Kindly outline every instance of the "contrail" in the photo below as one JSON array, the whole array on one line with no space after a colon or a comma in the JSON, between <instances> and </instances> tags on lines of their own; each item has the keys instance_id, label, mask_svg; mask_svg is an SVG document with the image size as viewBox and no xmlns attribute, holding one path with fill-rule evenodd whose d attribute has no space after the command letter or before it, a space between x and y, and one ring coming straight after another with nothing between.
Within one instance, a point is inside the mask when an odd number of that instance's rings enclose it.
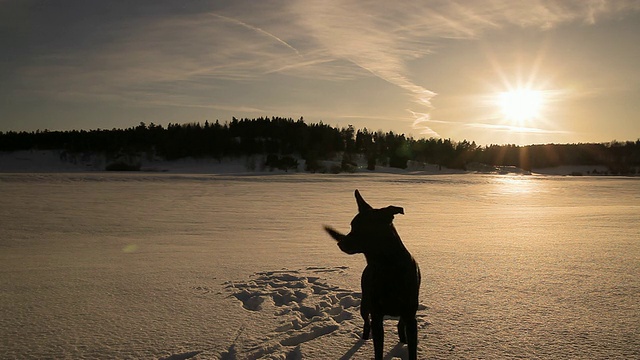
<instances>
[{"instance_id":1,"label":"contrail","mask_svg":"<svg viewBox=\"0 0 640 360\"><path fill-rule=\"evenodd\" d=\"M434 107L433 106L430 99L438 94L414 83L403 74L403 66L400 60L391 58L391 60L386 62L382 61L369 65L366 62L372 59L360 59L353 57L345 57L350 61L357 66L371 73L375 76L396 86L410 93L413 97L415 102L430 109ZM421 135L427 135L433 137L441 137L441 135L424 123L431 122L429 114L415 112L409 109L406 109L414 116L413 128L420 131ZM381 49L379 54L385 54ZM382 58L389 55L379 55Z\"/></svg>"},{"instance_id":2,"label":"contrail","mask_svg":"<svg viewBox=\"0 0 640 360\"><path fill-rule=\"evenodd\" d=\"M430 127L424 123L451 123L447 121L433 120L431 119L430 114L426 113L421 113L415 112L410 109L406 110L411 113L415 120L412 125L413 128L419 130L422 135L428 135L431 137L440 137L442 136Z\"/></svg>"},{"instance_id":3,"label":"contrail","mask_svg":"<svg viewBox=\"0 0 640 360\"><path fill-rule=\"evenodd\" d=\"M297 56L302 57L298 50L289 44L285 41L271 33L268 32L262 29L243 22L237 19L228 17L214 13L210 13L210 15L233 23L239 25L267 36L271 38L295 52Z\"/></svg>"}]
</instances>

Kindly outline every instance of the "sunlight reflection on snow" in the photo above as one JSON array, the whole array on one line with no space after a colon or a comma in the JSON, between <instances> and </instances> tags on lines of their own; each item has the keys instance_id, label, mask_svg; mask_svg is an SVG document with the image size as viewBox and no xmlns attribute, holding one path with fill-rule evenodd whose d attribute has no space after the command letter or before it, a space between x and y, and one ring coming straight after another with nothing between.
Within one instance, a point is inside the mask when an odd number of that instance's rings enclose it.
<instances>
[{"instance_id":1,"label":"sunlight reflection on snow","mask_svg":"<svg viewBox=\"0 0 640 360\"><path fill-rule=\"evenodd\" d=\"M137 251L138 247L138 245L134 244L130 244L128 245L127 245L121 250L125 253L133 253Z\"/></svg>"},{"instance_id":2,"label":"sunlight reflection on snow","mask_svg":"<svg viewBox=\"0 0 640 360\"><path fill-rule=\"evenodd\" d=\"M541 182L529 176L502 176L500 177L495 177L495 184L498 189L498 193L517 194L534 194L541 191L543 186Z\"/></svg>"}]
</instances>

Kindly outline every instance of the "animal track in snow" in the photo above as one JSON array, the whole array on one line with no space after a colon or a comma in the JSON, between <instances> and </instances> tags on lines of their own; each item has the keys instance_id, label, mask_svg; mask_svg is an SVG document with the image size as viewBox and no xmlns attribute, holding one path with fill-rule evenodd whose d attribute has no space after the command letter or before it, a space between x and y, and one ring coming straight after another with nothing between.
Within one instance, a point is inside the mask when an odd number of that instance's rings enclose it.
<instances>
[{"instance_id":1,"label":"animal track in snow","mask_svg":"<svg viewBox=\"0 0 640 360\"><path fill-rule=\"evenodd\" d=\"M306 346L320 348L324 345L311 342L321 337L334 335L359 340L362 329L362 319L359 312L361 293L332 284L323 277L332 274L344 274L348 267L308 267L301 270L285 270L257 272L244 281L228 281L223 284L230 297L237 299L245 310L256 313L259 318L275 318L275 324L270 321L266 328L256 329L257 324L248 324L239 330L235 339L225 352L219 355L223 360L247 359L303 359ZM417 317L419 330L428 325L425 314L418 313ZM427 306L419 305L419 311L425 310Z\"/></svg>"},{"instance_id":2,"label":"animal track in snow","mask_svg":"<svg viewBox=\"0 0 640 360\"><path fill-rule=\"evenodd\" d=\"M259 339L243 338L243 330L241 330L232 345L220 356L225 359L274 357L297 358L301 354L300 345L318 338L338 331L342 333L356 333L360 323L359 308L361 293L329 284L318 275L329 273L344 273L347 267L328 268L322 267L310 267L303 270L285 270L257 272L245 281L228 281L223 284L230 294L241 302L243 309L256 312L272 311L278 320L277 326Z\"/></svg>"}]
</instances>

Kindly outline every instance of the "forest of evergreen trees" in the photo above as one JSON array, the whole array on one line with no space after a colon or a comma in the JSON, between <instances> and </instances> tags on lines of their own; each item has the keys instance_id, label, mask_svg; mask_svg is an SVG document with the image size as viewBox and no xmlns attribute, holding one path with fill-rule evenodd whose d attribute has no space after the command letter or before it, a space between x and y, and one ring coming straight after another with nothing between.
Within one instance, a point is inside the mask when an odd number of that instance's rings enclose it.
<instances>
[{"instance_id":1,"label":"forest of evergreen trees","mask_svg":"<svg viewBox=\"0 0 640 360\"><path fill-rule=\"evenodd\" d=\"M355 165L351 159L358 155L367 159L367 167L373 170L377 164L406 169L409 160L439 165L450 168L463 169L470 163L479 163L499 166L515 166L525 170L566 165L606 165L610 174L633 175L640 164L640 140L623 142L576 144L556 144L523 146L507 145L478 146L473 142L464 141L456 142L449 139L416 139L392 132L372 131L367 129L337 128L321 123L305 123L302 118L298 120L278 117L266 118L262 117L254 119L234 119L227 123L206 123L170 124L165 128L159 125L142 123L129 129L16 132L0 132L0 151L35 150L63 150L70 153L103 153L113 157L124 154L142 153L170 160L188 157L210 157L217 158L260 155L264 155L268 166L286 168L298 166L296 158L304 158L307 171L317 171L322 160L334 159L339 153L342 157L342 169L346 170Z\"/></svg>"}]
</instances>

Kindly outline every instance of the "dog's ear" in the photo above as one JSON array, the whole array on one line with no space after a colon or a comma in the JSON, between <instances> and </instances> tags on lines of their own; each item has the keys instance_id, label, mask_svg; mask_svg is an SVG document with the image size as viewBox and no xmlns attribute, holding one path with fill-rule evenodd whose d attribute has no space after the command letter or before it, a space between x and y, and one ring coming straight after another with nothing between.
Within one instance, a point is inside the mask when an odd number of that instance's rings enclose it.
<instances>
[{"instance_id":1,"label":"dog's ear","mask_svg":"<svg viewBox=\"0 0 640 360\"><path fill-rule=\"evenodd\" d=\"M355 196L358 207L359 212L362 212L367 210L371 210L373 209L362 197L357 189L355 191Z\"/></svg>"},{"instance_id":2,"label":"dog's ear","mask_svg":"<svg viewBox=\"0 0 640 360\"><path fill-rule=\"evenodd\" d=\"M386 210L387 211L393 215L398 214L403 214L404 216L404 211L402 207L393 206L389 206L385 208Z\"/></svg>"},{"instance_id":3,"label":"dog's ear","mask_svg":"<svg viewBox=\"0 0 640 360\"><path fill-rule=\"evenodd\" d=\"M404 214L404 211L402 207L393 206L389 206L380 210L384 212L385 216L389 218L391 222L396 214Z\"/></svg>"}]
</instances>

